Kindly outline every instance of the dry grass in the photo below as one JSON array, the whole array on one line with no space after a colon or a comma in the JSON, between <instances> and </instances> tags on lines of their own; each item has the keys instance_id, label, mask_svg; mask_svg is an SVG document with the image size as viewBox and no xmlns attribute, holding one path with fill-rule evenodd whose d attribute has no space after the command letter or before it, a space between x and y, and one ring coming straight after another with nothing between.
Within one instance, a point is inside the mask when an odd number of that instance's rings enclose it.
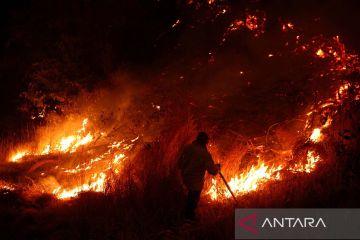
<instances>
[{"instance_id":1,"label":"dry grass","mask_svg":"<svg viewBox=\"0 0 360 240\"><path fill-rule=\"evenodd\" d=\"M235 206L231 199L223 202L211 202L207 196L203 196L198 209L200 223L192 229L166 235L159 234L164 230L177 226L182 223L182 212L185 196L175 163L181 146L192 139L197 129L195 121L187 116L181 119L175 117L170 113L166 122L170 125L162 131L160 139L140 147L132 160L127 162L120 177L113 179L111 187L107 193L81 193L78 198L67 201L56 200L52 195L30 195L25 192L18 191L1 191L0 196L1 230L3 239L233 239L233 208L238 207L246 208L255 207L357 207L360 197L360 180L355 165L351 165L352 172L356 174L349 174L348 162L357 162L359 153L357 148L348 149L344 152L339 153L337 145L337 139L332 138L321 148L327 161L319 165L317 170L310 174L286 174L282 181L270 182L258 191L249 193L238 198L239 206ZM6 164L3 169L7 169L9 177L21 174L21 170L14 167L11 172ZM6 176L3 170L1 176Z\"/></svg>"}]
</instances>

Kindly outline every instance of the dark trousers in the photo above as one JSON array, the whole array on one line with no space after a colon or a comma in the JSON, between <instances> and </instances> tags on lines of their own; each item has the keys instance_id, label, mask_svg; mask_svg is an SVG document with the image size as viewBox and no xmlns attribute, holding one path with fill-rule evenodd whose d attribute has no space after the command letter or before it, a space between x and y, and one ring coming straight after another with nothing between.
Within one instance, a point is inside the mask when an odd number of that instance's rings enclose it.
<instances>
[{"instance_id":1,"label":"dark trousers","mask_svg":"<svg viewBox=\"0 0 360 240\"><path fill-rule=\"evenodd\" d=\"M200 198L200 195L201 191L198 191L188 190L188 192L185 209L185 218L189 220L195 220L196 215L195 212L196 209Z\"/></svg>"}]
</instances>

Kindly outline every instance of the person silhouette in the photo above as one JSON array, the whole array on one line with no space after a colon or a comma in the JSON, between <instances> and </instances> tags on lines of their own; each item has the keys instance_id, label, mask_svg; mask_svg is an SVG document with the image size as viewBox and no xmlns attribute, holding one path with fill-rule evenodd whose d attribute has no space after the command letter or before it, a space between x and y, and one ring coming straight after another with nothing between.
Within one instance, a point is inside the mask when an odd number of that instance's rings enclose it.
<instances>
[{"instance_id":1,"label":"person silhouette","mask_svg":"<svg viewBox=\"0 0 360 240\"><path fill-rule=\"evenodd\" d=\"M182 151L178 163L180 169L182 181L187 191L187 197L184 212L185 220L194 221L196 220L196 210L198 203L200 199L200 195L204 184L204 178L206 170L210 175L215 175L219 172L220 168L220 164L215 164L212 157L207 148L207 145L209 141L209 137L207 133L203 132L199 132L196 139L192 143L185 146Z\"/></svg>"}]
</instances>

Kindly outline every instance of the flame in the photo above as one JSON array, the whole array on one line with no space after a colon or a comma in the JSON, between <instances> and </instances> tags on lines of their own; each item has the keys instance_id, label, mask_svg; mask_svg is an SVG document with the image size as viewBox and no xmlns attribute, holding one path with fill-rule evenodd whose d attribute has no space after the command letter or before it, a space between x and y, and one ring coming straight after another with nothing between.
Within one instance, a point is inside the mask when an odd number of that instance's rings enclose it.
<instances>
[{"instance_id":1,"label":"flame","mask_svg":"<svg viewBox=\"0 0 360 240\"><path fill-rule=\"evenodd\" d=\"M325 58L325 54L323 50L322 49L318 49L316 53L317 56L321 58Z\"/></svg>"},{"instance_id":2,"label":"flame","mask_svg":"<svg viewBox=\"0 0 360 240\"><path fill-rule=\"evenodd\" d=\"M251 166L248 170L242 173L231 178L228 184L233 192L237 196L242 195L250 192L255 191L261 186L266 183L270 181L281 180L280 170L285 170L287 169L296 172L301 172L310 173L315 170L317 163L321 161L321 157L313 151L307 151L306 163L297 163L291 167L287 167L282 164L277 164L269 165L261 161L256 165ZM223 186L219 185L216 179L212 179L211 188L205 193L208 194L211 200L223 200L231 197L231 193Z\"/></svg>"},{"instance_id":3,"label":"flame","mask_svg":"<svg viewBox=\"0 0 360 240\"><path fill-rule=\"evenodd\" d=\"M27 150L22 150L18 151L14 154L11 156L9 160L12 162L17 162L24 157L30 154Z\"/></svg>"},{"instance_id":4,"label":"flame","mask_svg":"<svg viewBox=\"0 0 360 240\"><path fill-rule=\"evenodd\" d=\"M289 170L296 172L304 172L309 173L316 169L316 165L321 159L319 155L318 155L313 151L308 151L307 153L306 162L305 164L297 163L292 167L289 168Z\"/></svg>"},{"instance_id":5,"label":"flame","mask_svg":"<svg viewBox=\"0 0 360 240\"><path fill-rule=\"evenodd\" d=\"M270 181L281 180L280 172L283 170L289 170L295 172L311 173L315 170L318 163L322 161L322 160L319 154L312 150L308 150L307 152L305 161L296 163L292 165L286 165L279 163L270 165L263 161L261 161L259 156L257 165L253 165L245 172L233 176L228 183L233 192L237 196L242 195L252 191L254 191L264 184ZM351 85L346 82L339 86L335 93L335 97L333 99L329 99L325 104L320 105L320 109L327 112L327 119L322 126L313 128L309 137L307 138L314 143L320 143L326 139L322 131L332 125L332 115L336 113L336 111L325 111L336 106L341 106L343 99L349 96L348 93ZM210 186L206 193L210 198L212 200L222 200L230 198L231 194L223 184L219 184L216 179L212 179ZM305 125L305 130L309 127L308 123L310 118L314 112L311 112L306 115L308 118Z\"/></svg>"},{"instance_id":6,"label":"flame","mask_svg":"<svg viewBox=\"0 0 360 240\"><path fill-rule=\"evenodd\" d=\"M30 149L23 150L19 150L14 154L9 157L9 161L15 162L19 162L26 156L32 155L35 156L47 155L53 153L64 153L68 152L72 153L76 151L80 147L87 144L91 143L94 139L93 135L87 131L86 127L88 123L88 118L84 118L82 122L82 127L79 129L72 135L60 137L59 139L54 141L54 143L47 143L43 144L43 146L38 148L38 150L33 151Z\"/></svg>"},{"instance_id":7,"label":"flame","mask_svg":"<svg viewBox=\"0 0 360 240\"><path fill-rule=\"evenodd\" d=\"M252 15L248 15L246 19L246 27L251 30L257 29L260 26L257 24L258 20L257 17Z\"/></svg>"},{"instance_id":8,"label":"flame","mask_svg":"<svg viewBox=\"0 0 360 240\"><path fill-rule=\"evenodd\" d=\"M3 190L14 191L16 188L13 186L12 185L0 180L0 190Z\"/></svg>"},{"instance_id":9,"label":"flame","mask_svg":"<svg viewBox=\"0 0 360 240\"><path fill-rule=\"evenodd\" d=\"M129 141L118 139L106 144L101 151L89 156L84 155L81 163L77 162L72 166L56 165L53 169L58 173L65 174L66 178L61 182L59 178L53 186L49 186L50 192L60 199L68 199L76 196L81 192L86 191L105 192L107 181L110 171L116 174L120 173L123 163L128 157L127 151L131 150L139 138L139 136ZM235 195L240 195L255 191L268 182L282 180L281 171L289 170L295 172L310 173L314 171L318 163L323 160L314 150L307 150L304 160L290 166L283 158L270 162L258 158L256 163L246 168L242 173L224 172L226 176L230 176L229 185ZM63 155L80 154L80 149L90 149L90 145L96 142L97 136L106 137L107 133L103 131L96 132L89 130L89 120L86 116L82 121L81 126L77 126L76 130L55 136L51 133L51 140L42 141L37 147L20 147L9 157L9 161L18 163L32 156L68 153ZM311 143L319 144L327 138L324 129L330 127L333 123L332 118L335 113L332 109L341 105L344 99L350 95L350 88L355 87L346 81L336 90L335 97L328 99L319 106L318 112L326 112L327 119L323 125L312 126L309 119L316 111L308 113L304 132ZM338 47L325 46L324 44L305 44L298 47L304 51L309 51L312 56L323 58L327 57L335 64L330 71L341 71L348 70L350 66L346 63L352 61L355 57L346 53L337 35L333 40L337 43ZM244 18L234 20L228 27L223 35L223 43L231 32L241 30L247 30L252 32L255 36L264 33L266 17L260 11L252 14L247 13ZM223 200L231 197L230 192L217 179L212 179L210 187L206 192L212 200ZM289 22L282 25L283 32L295 29L293 23ZM175 28L181 24L181 20L177 19L171 27ZM216 5L217 0L207 0L208 5ZM158 105L152 104L153 108L159 111L163 108ZM304 37L296 35L296 45ZM45 107L38 117L45 118ZM360 101L360 94L356 94L355 99ZM8 185L3 185L2 189L10 189ZM193 4L193 0L188 0L186 4ZM275 55L270 53L266 56L270 58ZM224 13L228 10L223 8L220 13ZM59 129L68 130L65 125L62 129L59 125ZM85 180L78 181L80 176ZM40 176L47 175L43 171ZM244 75L243 70L239 74Z\"/></svg>"},{"instance_id":10,"label":"flame","mask_svg":"<svg viewBox=\"0 0 360 240\"><path fill-rule=\"evenodd\" d=\"M280 180L280 174L275 174L283 168L283 165L275 166L267 166L264 162L260 162L257 166L251 166L251 168L247 171L231 178L228 184L235 195L239 195L247 193L253 191L257 190L260 185L272 179L276 180ZM217 184L217 180L212 179L212 185L206 194L209 194L211 199L214 200L218 199L219 193L219 189ZM220 192L223 197L227 198L231 198L231 193L225 189L221 189Z\"/></svg>"},{"instance_id":11,"label":"flame","mask_svg":"<svg viewBox=\"0 0 360 240\"><path fill-rule=\"evenodd\" d=\"M122 164L128 157L125 153L132 149L133 145L138 141L139 136L127 141L123 140L110 142L99 152L90 158L84 159L74 167L63 167L56 165L53 169L58 173L62 172L68 176L65 180L57 179L54 181L42 183L47 192L51 193L60 199L68 199L76 196L81 192L85 191L104 192L109 171L111 171L116 174L120 173ZM104 137L108 134L104 132L93 132L88 129L89 119L85 117L76 129L69 135L61 135L54 139L54 136L50 136L51 140L42 144L34 150L30 148L26 148L22 147L8 158L10 161L19 163L26 157L43 156L51 154L61 154L65 153L70 154L83 154L78 150L83 148L87 149L95 140L95 134ZM60 129L66 129L68 125L64 124ZM40 176L45 177L47 173L41 172ZM84 157L86 157L87 151L85 151ZM81 178L81 182L77 181Z\"/></svg>"},{"instance_id":12,"label":"flame","mask_svg":"<svg viewBox=\"0 0 360 240\"><path fill-rule=\"evenodd\" d=\"M315 128L312 133L310 137L310 140L314 142L320 142L322 137L321 130L320 128Z\"/></svg>"},{"instance_id":13,"label":"flame","mask_svg":"<svg viewBox=\"0 0 360 240\"><path fill-rule=\"evenodd\" d=\"M315 169L316 165L316 163L320 161L320 156L315 154L315 152L313 151L308 151L307 156L307 163L306 163L304 168L305 172L309 173L313 170Z\"/></svg>"},{"instance_id":14,"label":"flame","mask_svg":"<svg viewBox=\"0 0 360 240\"><path fill-rule=\"evenodd\" d=\"M98 174L94 174L92 177L91 182L82 185L71 189L63 189L60 187L57 188L52 192L57 198L62 199L68 199L76 196L81 192L86 191L103 192L105 188L106 178L106 174L104 173L100 173Z\"/></svg>"},{"instance_id":15,"label":"flame","mask_svg":"<svg viewBox=\"0 0 360 240\"><path fill-rule=\"evenodd\" d=\"M54 185L48 186L48 191L60 199L68 199L76 196L81 192L85 191L104 192L106 188L107 181L110 171L115 174L120 174L123 162L128 158L126 152L132 149L133 145L138 141L139 136L127 141L123 140L114 141L107 144L106 150L78 164L74 167L66 168L57 166L53 169L69 175L69 178ZM288 170L295 172L312 173L316 168L318 162L322 161L321 157L314 151L308 150L304 162L299 162L289 166L283 161L279 161L271 163L261 160L261 154L258 156L257 163L250 166L240 174L233 174L229 179L229 185L235 195L239 196L257 190L270 181L282 180L281 171ZM60 136L56 139L52 141L46 142L35 150L23 147L20 148L8 159L13 162L20 162L26 157L45 155L56 153L77 153L82 146L85 147L94 142L96 134L103 137L107 136L107 132L99 131L98 133L88 130L89 118L84 118L79 127L74 130L72 134ZM320 111L324 111L341 105L344 99L349 96L350 84L345 81L335 92L335 97L327 100L323 103L319 104ZM308 139L314 143L320 143L327 138L323 130L332 125L332 117L334 113L330 111L324 124L313 128L309 131L310 126L307 121L305 129L309 134ZM230 198L231 194L219 180L212 179L210 187L206 192L212 201L224 200ZM315 112L314 110L306 115L309 120ZM83 177L82 181L78 183L79 173ZM43 176L47 174L43 172L39 175ZM76 180L69 180L72 176ZM227 171L223 172L227 175Z\"/></svg>"}]
</instances>

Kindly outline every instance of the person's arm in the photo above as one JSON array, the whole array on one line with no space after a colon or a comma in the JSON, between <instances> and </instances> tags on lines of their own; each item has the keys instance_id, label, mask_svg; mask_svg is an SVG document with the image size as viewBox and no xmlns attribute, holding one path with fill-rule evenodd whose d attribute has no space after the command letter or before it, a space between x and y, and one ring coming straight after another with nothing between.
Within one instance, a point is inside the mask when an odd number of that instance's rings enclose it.
<instances>
[{"instance_id":1,"label":"person's arm","mask_svg":"<svg viewBox=\"0 0 360 240\"><path fill-rule=\"evenodd\" d=\"M209 174L214 175L215 175L219 172L220 168L220 165L219 164L215 164L212 158L211 154L208 153L206 159L206 170L207 170Z\"/></svg>"}]
</instances>

